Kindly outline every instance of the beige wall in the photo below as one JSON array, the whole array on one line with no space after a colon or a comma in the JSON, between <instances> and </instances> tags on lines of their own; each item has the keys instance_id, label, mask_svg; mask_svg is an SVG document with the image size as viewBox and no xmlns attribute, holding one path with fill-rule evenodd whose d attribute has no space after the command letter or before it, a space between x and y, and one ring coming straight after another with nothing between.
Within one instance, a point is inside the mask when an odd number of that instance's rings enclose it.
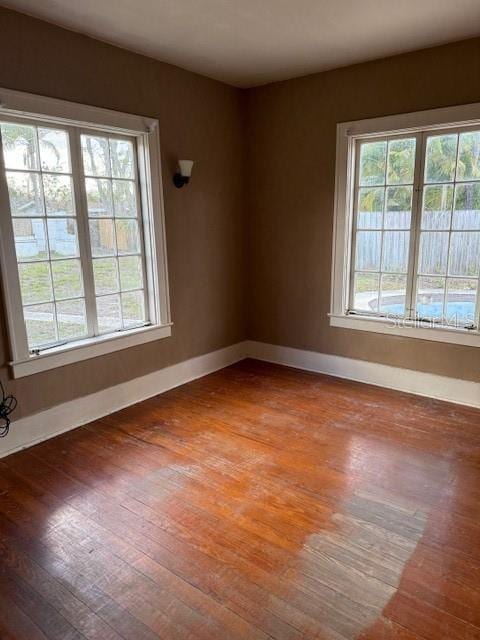
<instances>
[{"instance_id":1,"label":"beige wall","mask_svg":"<svg viewBox=\"0 0 480 640\"><path fill-rule=\"evenodd\" d=\"M340 122L480 101L480 38L261 87L248 92L249 246L249 337L256 340L366 360L471 380L480 381L480 349L335 328L330 328L327 316L329 309L334 186L336 124Z\"/></svg>"},{"instance_id":2,"label":"beige wall","mask_svg":"<svg viewBox=\"0 0 480 640\"><path fill-rule=\"evenodd\" d=\"M336 122L480 101L480 39L332 71L242 92L191 73L0 8L0 86L158 118L161 135L172 312L174 324L173 337L8 383L20 402L16 417L28 415L56 404L94 392L247 338L374 361L472 380L480 380L480 353L471 348L330 328L327 317L329 307ZM176 190L170 181L178 157L195 158L194 177L187 189ZM0 377L7 381L9 357L3 316L0 312Z\"/></svg>"},{"instance_id":3,"label":"beige wall","mask_svg":"<svg viewBox=\"0 0 480 640\"><path fill-rule=\"evenodd\" d=\"M160 120L172 313L174 324L173 337L14 381L9 381L9 387L19 398L19 407L15 414L17 418L74 398L94 392L188 358L237 342L245 338L244 309L244 204L243 171L244 167L243 96L241 91L196 75L0 8L0 86L157 118ZM196 160L192 181L188 187L178 191L170 181L177 160L186 157ZM0 345L1 378L6 381L8 354L3 321Z\"/></svg>"}]
</instances>

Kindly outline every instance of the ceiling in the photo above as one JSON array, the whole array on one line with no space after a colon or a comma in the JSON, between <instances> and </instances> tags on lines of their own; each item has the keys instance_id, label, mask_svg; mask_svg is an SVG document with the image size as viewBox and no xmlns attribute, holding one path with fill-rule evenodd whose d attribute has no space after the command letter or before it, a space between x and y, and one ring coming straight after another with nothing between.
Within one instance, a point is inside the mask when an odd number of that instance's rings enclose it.
<instances>
[{"instance_id":1,"label":"ceiling","mask_svg":"<svg viewBox=\"0 0 480 640\"><path fill-rule=\"evenodd\" d=\"M240 87L248 87L448 42L464 39L480 34L480 0L39 0L0 0L3 5L85 34Z\"/></svg>"}]
</instances>

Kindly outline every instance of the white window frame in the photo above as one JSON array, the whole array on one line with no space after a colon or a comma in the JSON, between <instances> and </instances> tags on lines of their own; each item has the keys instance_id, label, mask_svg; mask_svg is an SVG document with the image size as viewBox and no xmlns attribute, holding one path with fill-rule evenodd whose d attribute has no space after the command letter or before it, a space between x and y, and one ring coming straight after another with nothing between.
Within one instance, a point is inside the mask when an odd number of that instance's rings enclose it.
<instances>
[{"instance_id":1,"label":"white window frame","mask_svg":"<svg viewBox=\"0 0 480 640\"><path fill-rule=\"evenodd\" d=\"M6 89L0 89L0 117L23 119L65 127L74 127L115 135L125 135L136 138L138 152L137 156L142 217L146 271L146 286L150 312L150 325L87 338L42 350L37 354L29 353L22 307L15 248L11 240L12 234L0 232L0 262L11 356L10 366L14 377L18 378L170 336L172 324L170 314L165 227L158 120ZM8 229L12 224L3 161L0 164L0 229Z\"/></svg>"},{"instance_id":2,"label":"white window frame","mask_svg":"<svg viewBox=\"0 0 480 640\"><path fill-rule=\"evenodd\" d=\"M354 203L353 199L355 164L356 141L380 136L417 135L424 130L452 130L467 126L480 126L480 103L475 103L444 108L342 123L337 124L334 222L332 260L330 320L330 326L419 339L480 347L480 330L459 328L412 320L396 321L376 316L349 314ZM411 253L410 260L414 258Z\"/></svg>"}]
</instances>

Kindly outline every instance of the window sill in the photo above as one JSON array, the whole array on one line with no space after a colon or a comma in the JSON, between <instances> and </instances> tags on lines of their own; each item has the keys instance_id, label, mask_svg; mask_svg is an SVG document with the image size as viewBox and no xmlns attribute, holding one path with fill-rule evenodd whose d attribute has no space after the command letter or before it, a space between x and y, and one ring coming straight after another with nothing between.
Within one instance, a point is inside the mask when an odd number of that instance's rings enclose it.
<instances>
[{"instance_id":1,"label":"window sill","mask_svg":"<svg viewBox=\"0 0 480 640\"><path fill-rule=\"evenodd\" d=\"M464 345L474 347L480 347L480 332L476 330L461 329L436 326L434 327L414 321L403 321L402 325L396 325L392 319L378 318L362 316L329 314L331 326L364 331L424 340Z\"/></svg>"},{"instance_id":2,"label":"window sill","mask_svg":"<svg viewBox=\"0 0 480 640\"><path fill-rule=\"evenodd\" d=\"M11 362L10 365L14 378L24 377L55 368L103 355L134 346L162 339L171 335L171 325L143 327L121 332L83 340L52 348L44 351L38 355L33 355L27 360Z\"/></svg>"}]
</instances>

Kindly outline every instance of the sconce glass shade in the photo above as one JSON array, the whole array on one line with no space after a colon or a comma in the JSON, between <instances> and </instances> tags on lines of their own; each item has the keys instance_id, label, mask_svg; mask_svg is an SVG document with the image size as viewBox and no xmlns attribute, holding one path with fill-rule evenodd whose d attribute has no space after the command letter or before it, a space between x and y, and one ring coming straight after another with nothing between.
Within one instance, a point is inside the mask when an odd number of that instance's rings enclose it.
<instances>
[{"instance_id":1,"label":"sconce glass shade","mask_svg":"<svg viewBox=\"0 0 480 640\"><path fill-rule=\"evenodd\" d=\"M187 160L179 160L178 162L181 176L189 178L191 175L194 162L195 161Z\"/></svg>"}]
</instances>

